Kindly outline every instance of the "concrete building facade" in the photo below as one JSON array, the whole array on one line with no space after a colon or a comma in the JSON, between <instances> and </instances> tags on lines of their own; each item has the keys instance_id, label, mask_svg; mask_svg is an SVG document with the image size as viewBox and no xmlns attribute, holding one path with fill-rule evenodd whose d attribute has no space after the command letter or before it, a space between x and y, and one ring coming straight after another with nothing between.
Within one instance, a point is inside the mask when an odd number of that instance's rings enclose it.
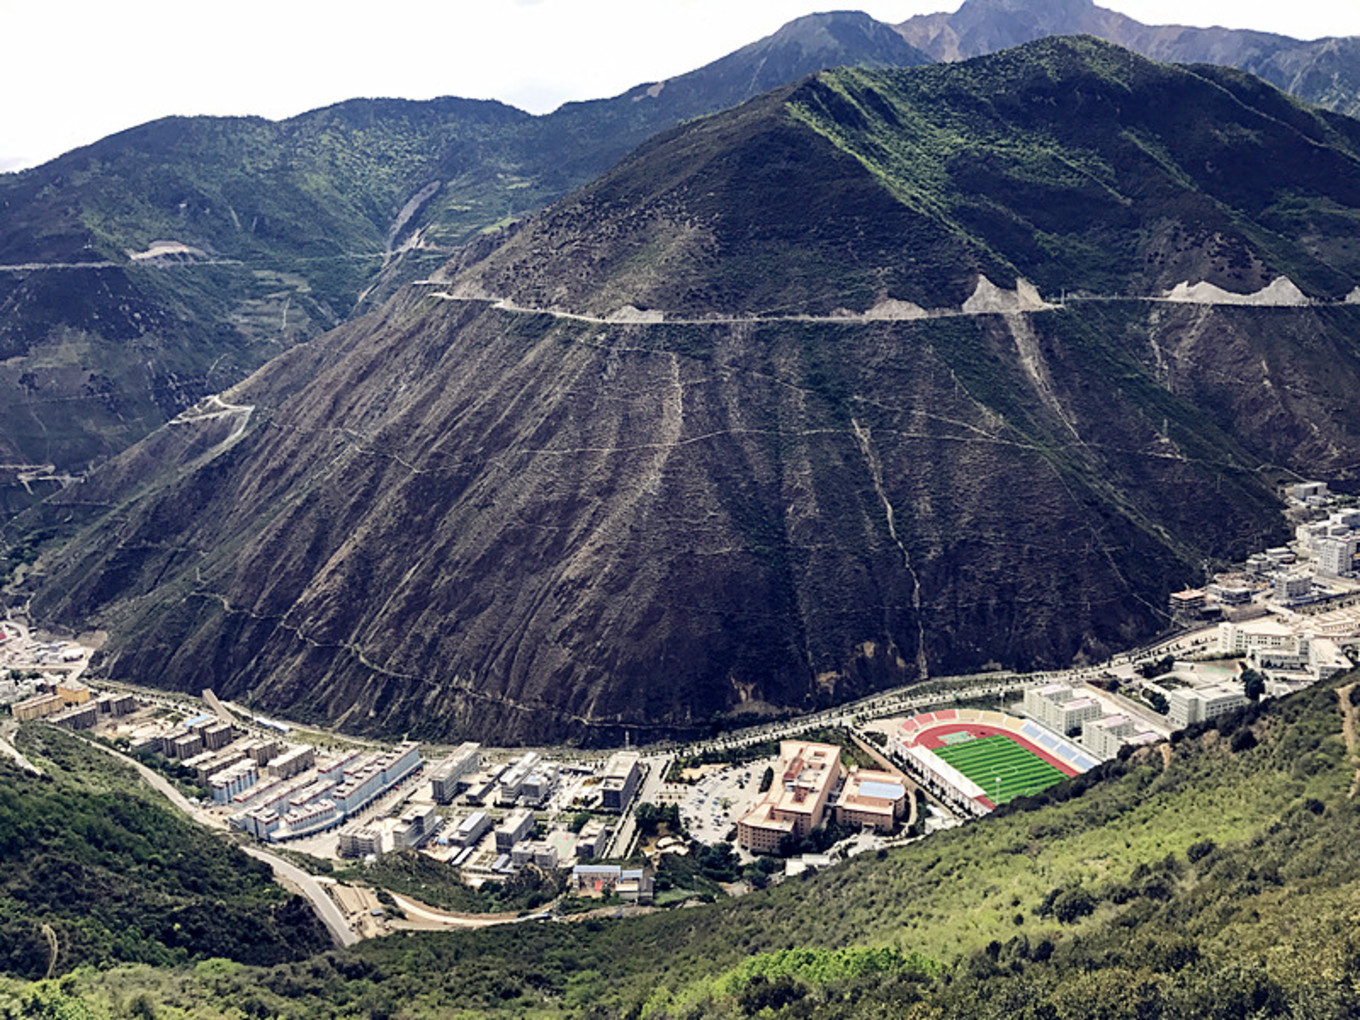
<instances>
[{"instance_id":1,"label":"concrete building facade","mask_svg":"<svg viewBox=\"0 0 1360 1020\"><path fill-rule=\"evenodd\" d=\"M1293 628L1274 617L1265 618L1244 622L1225 622L1218 625L1217 642L1218 650L1221 654L1244 655L1253 649L1264 649L1294 652L1298 650L1299 637Z\"/></svg>"},{"instance_id":2,"label":"concrete building facade","mask_svg":"<svg viewBox=\"0 0 1360 1020\"><path fill-rule=\"evenodd\" d=\"M507 853L513 848L515 844L527 838L534 830L536 824L533 814L526 810L519 810L507 815L500 826L495 830L496 850L501 853Z\"/></svg>"},{"instance_id":3,"label":"concrete building facade","mask_svg":"<svg viewBox=\"0 0 1360 1020\"><path fill-rule=\"evenodd\" d=\"M439 804L449 804L466 786L466 777L479 770L481 766L480 744L473 742L466 742L438 763L429 773L435 802Z\"/></svg>"},{"instance_id":4,"label":"concrete building facade","mask_svg":"<svg viewBox=\"0 0 1360 1020\"><path fill-rule=\"evenodd\" d=\"M889 772L854 768L849 774L835 808L837 822L844 826L857 826L874 829L880 832L890 832L906 813L908 790L902 778Z\"/></svg>"},{"instance_id":5,"label":"concrete building facade","mask_svg":"<svg viewBox=\"0 0 1360 1020\"><path fill-rule=\"evenodd\" d=\"M99 716L98 706L91 701L68 706L62 711L50 717L50 722L73 730L93 728L97 724Z\"/></svg>"},{"instance_id":6,"label":"concrete building facade","mask_svg":"<svg viewBox=\"0 0 1360 1020\"><path fill-rule=\"evenodd\" d=\"M1241 687L1227 685L1211 685L1198 688L1178 688L1171 690L1168 696L1169 709L1168 716L1177 727L1184 727L1216 718L1249 703Z\"/></svg>"},{"instance_id":7,"label":"concrete building facade","mask_svg":"<svg viewBox=\"0 0 1360 1020\"><path fill-rule=\"evenodd\" d=\"M1105 713L1100 704L1095 698L1081 694L1071 685L1056 683L1024 690L1023 708L1026 715L1060 734L1065 735L1080 728L1085 721L1099 717Z\"/></svg>"},{"instance_id":8,"label":"concrete building facade","mask_svg":"<svg viewBox=\"0 0 1360 1020\"><path fill-rule=\"evenodd\" d=\"M39 694L11 705L11 711L15 719L23 721L45 718L63 711L67 704L58 694Z\"/></svg>"},{"instance_id":9,"label":"concrete building facade","mask_svg":"<svg viewBox=\"0 0 1360 1020\"><path fill-rule=\"evenodd\" d=\"M754 853L776 853L787 840L805 837L822 822L829 797L838 788L844 774L840 759L840 747L797 741L780 741L780 764L775 781L762 800L738 821L738 845Z\"/></svg>"},{"instance_id":10,"label":"concrete building facade","mask_svg":"<svg viewBox=\"0 0 1360 1020\"><path fill-rule=\"evenodd\" d=\"M449 842L461 847L470 847L479 841L493 825L493 821L490 815L485 811L476 811L461 820L449 838Z\"/></svg>"},{"instance_id":11,"label":"concrete building facade","mask_svg":"<svg viewBox=\"0 0 1360 1020\"><path fill-rule=\"evenodd\" d=\"M1081 744L1100 758L1107 760L1116 756L1124 745L1154 743L1160 739L1159 735L1138 725L1130 716L1123 714L1109 714L1099 718L1085 721L1082 728Z\"/></svg>"},{"instance_id":12,"label":"concrete building facade","mask_svg":"<svg viewBox=\"0 0 1360 1020\"><path fill-rule=\"evenodd\" d=\"M312 767L315 762L315 749L309 745L299 745L290 748L268 762L267 769L270 775L280 778L288 778L299 774Z\"/></svg>"},{"instance_id":13,"label":"concrete building facade","mask_svg":"<svg viewBox=\"0 0 1360 1020\"><path fill-rule=\"evenodd\" d=\"M637 752L616 752L609 760L601 785L602 808L607 811L622 813L626 809L641 780L641 756Z\"/></svg>"}]
</instances>

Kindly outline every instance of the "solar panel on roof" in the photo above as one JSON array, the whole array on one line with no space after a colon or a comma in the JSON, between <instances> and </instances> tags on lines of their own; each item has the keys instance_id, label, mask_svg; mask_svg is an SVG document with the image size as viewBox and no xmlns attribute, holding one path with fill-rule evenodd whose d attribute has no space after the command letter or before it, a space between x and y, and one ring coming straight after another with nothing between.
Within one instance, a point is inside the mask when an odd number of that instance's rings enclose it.
<instances>
[{"instance_id":1,"label":"solar panel on roof","mask_svg":"<svg viewBox=\"0 0 1360 1020\"><path fill-rule=\"evenodd\" d=\"M860 784L859 791L863 796L888 800L894 800L905 796L905 789L899 784L876 781L865 781Z\"/></svg>"}]
</instances>

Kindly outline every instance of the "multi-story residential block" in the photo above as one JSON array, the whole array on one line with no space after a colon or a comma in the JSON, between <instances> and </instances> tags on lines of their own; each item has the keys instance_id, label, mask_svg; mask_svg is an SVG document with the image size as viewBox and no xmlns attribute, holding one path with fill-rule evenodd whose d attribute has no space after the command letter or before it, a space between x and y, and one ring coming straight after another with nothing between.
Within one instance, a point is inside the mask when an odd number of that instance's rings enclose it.
<instances>
[{"instance_id":1,"label":"multi-story residential block","mask_svg":"<svg viewBox=\"0 0 1360 1020\"><path fill-rule=\"evenodd\" d=\"M626 809L641 780L641 757L637 752L616 752L609 760L601 785L602 807L605 811L621 812Z\"/></svg>"}]
</instances>

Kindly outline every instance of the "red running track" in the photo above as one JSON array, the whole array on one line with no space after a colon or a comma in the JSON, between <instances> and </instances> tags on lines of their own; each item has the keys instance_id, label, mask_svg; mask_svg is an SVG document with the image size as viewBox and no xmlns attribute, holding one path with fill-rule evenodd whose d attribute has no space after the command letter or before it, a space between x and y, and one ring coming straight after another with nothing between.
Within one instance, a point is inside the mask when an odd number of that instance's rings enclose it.
<instances>
[{"instance_id":1,"label":"red running track","mask_svg":"<svg viewBox=\"0 0 1360 1020\"><path fill-rule=\"evenodd\" d=\"M990 725L952 721L945 721L917 733L914 742L919 745L932 750L947 746L941 738L949 734L965 731L978 738L996 735L1005 736L1070 777L1078 775L1078 770L1069 763L1063 760L1014 731Z\"/></svg>"}]
</instances>

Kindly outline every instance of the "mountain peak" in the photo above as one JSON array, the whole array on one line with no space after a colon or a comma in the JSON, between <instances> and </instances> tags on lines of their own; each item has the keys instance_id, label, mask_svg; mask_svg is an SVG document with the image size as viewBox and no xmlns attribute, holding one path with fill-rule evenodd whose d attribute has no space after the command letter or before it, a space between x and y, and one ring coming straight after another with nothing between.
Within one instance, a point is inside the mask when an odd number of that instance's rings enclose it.
<instances>
[{"instance_id":1,"label":"mountain peak","mask_svg":"<svg viewBox=\"0 0 1360 1020\"><path fill-rule=\"evenodd\" d=\"M890 27L861 11L851 10L825 11L800 16L786 23L766 38L770 41L794 41L811 36L815 33L834 32L849 29L875 35L879 30Z\"/></svg>"},{"instance_id":2,"label":"mountain peak","mask_svg":"<svg viewBox=\"0 0 1360 1020\"><path fill-rule=\"evenodd\" d=\"M806 15L788 22L770 35L739 50L712 67L729 61L735 64L756 61L751 96L794 80L789 70L800 67L805 74L842 65L876 66L916 66L931 63L931 58L907 42L895 28L878 21L861 11L841 10Z\"/></svg>"},{"instance_id":3,"label":"mountain peak","mask_svg":"<svg viewBox=\"0 0 1360 1020\"><path fill-rule=\"evenodd\" d=\"M965 0L957 13L989 12L1000 11L1024 13L1040 17L1057 14L1071 14L1089 11L1095 8L1094 0Z\"/></svg>"},{"instance_id":4,"label":"mountain peak","mask_svg":"<svg viewBox=\"0 0 1360 1020\"><path fill-rule=\"evenodd\" d=\"M1360 38L1324 39L1307 42L1261 31L1144 24L1090 0L967 0L955 11L914 16L895 27L907 41L936 60L949 62L984 55L1052 35L1091 34L1161 62L1218 64L1244 70L1306 100L1352 116L1360 111Z\"/></svg>"}]
</instances>

